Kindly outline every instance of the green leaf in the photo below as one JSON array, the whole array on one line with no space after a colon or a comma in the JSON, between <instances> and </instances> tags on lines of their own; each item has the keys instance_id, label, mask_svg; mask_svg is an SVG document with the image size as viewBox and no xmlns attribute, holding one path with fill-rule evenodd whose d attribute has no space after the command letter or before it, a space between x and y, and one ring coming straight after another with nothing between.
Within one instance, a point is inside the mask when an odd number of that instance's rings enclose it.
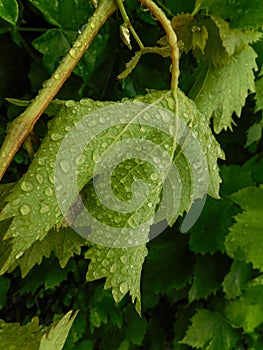
<instances>
[{"instance_id":1,"label":"green leaf","mask_svg":"<svg viewBox=\"0 0 263 350\"><path fill-rule=\"evenodd\" d=\"M142 282L142 288L144 304L146 306L148 299L152 294L161 295L165 294L170 290L178 290L186 286L191 280L193 273L193 256L188 247L188 240L186 235L175 235L174 231L167 230L157 238L150 242L149 247L149 252L144 266Z\"/></svg>"},{"instance_id":2,"label":"green leaf","mask_svg":"<svg viewBox=\"0 0 263 350\"><path fill-rule=\"evenodd\" d=\"M231 326L220 314L206 310L198 310L192 319L192 325L188 329L185 336L181 342L189 345L193 347L202 349L207 350L233 350L236 343L238 339L237 333Z\"/></svg>"},{"instance_id":3,"label":"green leaf","mask_svg":"<svg viewBox=\"0 0 263 350\"><path fill-rule=\"evenodd\" d=\"M147 321L145 317L140 317L132 308L128 306L128 307L125 314L125 318L127 325L126 338L128 342L136 345L141 346L147 329Z\"/></svg>"},{"instance_id":4,"label":"green leaf","mask_svg":"<svg viewBox=\"0 0 263 350\"><path fill-rule=\"evenodd\" d=\"M183 138L182 148L178 147L175 154L174 161L180 175L182 184L185 188L180 199L178 211L172 211L174 198L170 193L177 195L173 182L162 193L162 182L159 175L152 165L140 159L141 153L119 164L112 173L112 186L114 195L121 203L122 210L124 203L132 198L131 186L135 180L142 179L146 181L148 186L148 201L144 201L137 211L123 212L109 208L97 199L94 185L90 180L96 175L100 179L99 171L94 172L94 168L103 153L108 149L116 158L113 147L118 147L118 140L141 140L145 143L151 140L151 150L147 153L147 157L157 149L162 150L161 156L153 156L153 161L159 164L166 153L172 152L173 139L161 129L174 130L173 112L167 118L165 110L174 112L175 101L170 92L154 92L138 98L133 102L125 101L121 103L94 102L85 98L78 103L69 100L61 106L58 116L51 121L49 131L26 173L17 184L1 214L1 221L14 217L5 235L5 239L13 239L8 249L13 249L7 258L8 251L1 257L2 265L2 273L19 265L24 276L37 263L41 263L43 255L48 257L53 250L63 268L74 252L78 253L83 241L76 240L76 246L69 240L69 246L63 239L65 233L51 229L66 224L58 204L59 193L54 190L59 186L63 197L60 202L65 199L65 193L72 191L72 178L68 179L69 170L78 165L77 182L79 191L83 190L83 195L86 199L85 204L90 212L98 221L89 218L84 227L92 227L88 239L92 242L118 246L139 244L138 253L143 253L138 271L140 272L145 253L144 243L148 240L149 231L157 206L166 197L161 213L161 220L166 219L171 224L181 214L189 209L194 199L202 197L206 192L213 196L217 197L220 179L216 159L224 156L205 119L198 111L193 103L182 93L178 90L178 103L181 119L185 126L186 133ZM84 120L90 123L95 129L83 125L74 132L82 132L85 138L83 142L87 142L87 131L96 136L86 147L84 153L80 153L80 137L73 136L74 146L63 146L59 159L58 152L64 137L75 123ZM82 227L82 212L74 195L69 197L64 215L71 224L76 222ZM122 292L118 289L124 280L122 276L120 281L113 284L115 300L119 300L131 288L133 299L138 298L139 277L136 272L136 283L135 287L133 273L127 291L123 284ZM207 163L208 178L203 177L203 164L194 164L200 157L200 151ZM120 228L122 233L132 233L129 238L124 234L112 236L112 227ZM56 178L58 182L54 185L54 168L56 163L59 174ZM101 277L110 275L111 262L107 262L108 268ZM161 115L150 112L157 107L162 107ZM95 256L98 249L106 252L111 248L93 248ZM105 127L105 130L97 135L96 127ZM198 176L193 176L194 165L198 170ZM125 249L116 252L117 256L126 253ZM99 267L91 262L91 267L94 271ZM111 125L116 117L119 125ZM156 121L157 127L148 124ZM167 175L165 171L161 178L166 179ZM103 223L103 230L97 223ZM105 284L112 287L112 281ZM170 155L168 163L170 168L171 159ZM107 107L107 114L102 107ZM121 150L116 148L119 156ZM71 235L72 231L66 233Z\"/></svg>"},{"instance_id":5,"label":"green leaf","mask_svg":"<svg viewBox=\"0 0 263 350\"><path fill-rule=\"evenodd\" d=\"M86 254L86 259L91 259L87 275L87 281L90 281L106 277L104 289L111 288L115 302L119 302L129 291L133 302L133 304L136 300L136 309L139 314L141 309L140 286L140 282L142 266L144 259L147 254L147 250L145 245L127 248L111 248L94 245Z\"/></svg>"},{"instance_id":6,"label":"green leaf","mask_svg":"<svg viewBox=\"0 0 263 350\"><path fill-rule=\"evenodd\" d=\"M246 287L247 283L251 277L251 270L252 272L251 264L248 264L242 261L236 260L232 263L229 273L225 276L222 286L223 284L223 289L228 299L232 299L240 295L244 289Z\"/></svg>"},{"instance_id":7,"label":"green leaf","mask_svg":"<svg viewBox=\"0 0 263 350\"><path fill-rule=\"evenodd\" d=\"M190 238L190 248L196 253L202 253L200 254L208 253L213 254L219 251L224 252L225 250L224 244L225 238L228 233L228 228L233 222L232 216L238 212L235 207L231 201L225 199L217 200L211 198L207 198L205 206L200 216L194 226L189 230Z\"/></svg>"},{"instance_id":8,"label":"green leaf","mask_svg":"<svg viewBox=\"0 0 263 350\"><path fill-rule=\"evenodd\" d=\"M247 147L256 142L260 140L261 140L262 136L262 132L263 124L261 123L254 123L247 131L247 138L245 147Z\"/></svg>"},{"instance_id":9,"label":"green leaf","mask_svg":"<svg viewBox=\"0 0 263 350\"><path fill-rule=\"evenodd\" d=\"M43 62L49 73L53 73L63 58L68 52L72 44L76 38L76 32L74 31L59 29L49 29L41 36L35 39L32 44L37 50L43 54ZM82 78L84 82L88 81L94 71L100 63L100 58L102 55L109 38L109 30L108 25L101 30L101 34L94 39L87 52L86 52L78 63L74 70L74 73Z\"/></svg>"},{"instance_id":10,"label":"green leaf","mask_svg":"<svg viewBox=\"0 0 263 350\"><path fill-rule=\"evenodd\" d=\"M26 325L22 326L18 323L6 323L2 320L0 320L0 339L1 345L3 349L12 350L12 349L16 350L20 350L22 348L26 348L29 350L39 350L39 344L43 335L43 327L39 326L37 318L33 318L31 322Z\"/></svg>"},{"instance_id":11,"label":"green leaf","mask_svg":"<svg viewBox=\"0 0 263 350\"><path fill-rule=\"evenodd\" d=\"M220 37L222 41L222 45L223 45L226 51L229 56L233 55L235 52L247 46L247 44L258 41L262 38L262 33L255 31L251 30L237 29L230 29L229 22L225 21L221 18L217 16L209 16L214 22L218 28Z\"/></svg>"},{"instance_id":12,"label":"green leaf","mask_svg":"<svg viewBox=\"0 0 263 350\"><path fill-rule=\"evenodd\" d=\"M70 270L67 268L63 269L59 266L58 261L54 259L49 259L43 262L39 267L35 267L35 269L31 270L29 274L22 280L20 289L19 290L19 294L25 294L29 292L34 293L43 283L45 289L54 288L62 283L67 277Z\"/></svg>"},{"instance_id":13,"label":"green leaf","mask_svg":"<svg viewBox=\"0 0 263 350\"><path fill-rule=\"evenodd\" d=\"M19 323L6 323L2 320L0 320L0 340L2 348L8 350L18 350L22 349L33 350L49 350L54 348L59 350L63 350L62 349L70 328L76 316L76 313L72 315L72 311L70 311L59 321L57 323L53 324L52 328L48 327L44 327L38 324L38 317L33 318L31 322L23 326L20 326Z\"/></svg>"},{"instance_id":14,"label":"green leaf","mask_svg":"<svg viewBox=\"0 0 263 350\"><path fill-rule=\"evenodd\" d=\"M33 266L37 264L41 264L43 257L49 257L53 251L55 255L58 258L61 268L65 268L69 260L74 254L74 253L79 255L81 251L81 246L85 245L86 241L78 234L70 228L63 228L63 227L58 230L50 230L45 238L41 241L37 240L26 250L22 256L15 261L15 263L10 266L9 271L12 271L15 267L19 266L21 270L22 277L25 277L33 267Z\"/></svg>"},{"instance_id":15,"label":"green leaf","mask_svg":"<svg viewBox=\"0 0 263 350\"><path fill-rule=\"evenodd\" d=\"M207 119L213 118L213 123L215 132L218 133L224 129L231 128L233 111L240 117L242 107L243 107L249 90L253 92L254 90L254 76L253 69L257 71L256 58L256 54L252 48L248 47L238 54L229 58L228 63L221 67L204 66L190 92L190 97L194 99L197 106L207 117Z\"/></svg>"},{"instance_id":16,"label":"green leaf","mask_svg":"<svg viewBox=\"0 0 263 350\"><path fill-rule=\"evenodd\" d=\"M66 2L62 0L30 0L30 2L40 10L48 22L52 24L67 30L73 30L77 31L79 27L86 23L93 12L93 9L90 1L80 0L67 0Z\"/></svg>"},{"instance_id":17,"label":"green leaf","mask_svg":"<svg viewBox=\"0 0 263 350\"><path fill-rule=\"evenodd\" d=\"M65 315L63 317L56 325L52 326L52 327L47 334L43 335L43 336L40 343L39 350L48 350L53 349L62 350L70 329L73 323L76 316L77 316L77 312L75 312L72 316L72 310Z\"/></svg>"},{"instance_id":18,"label":"green leaf","mask_svg":"<svg viewBox=\"0 0 263 350\"><path fill-rule=\"evenodd\" d=\"M250 333L263 322L263 303L262 298L263 288L262 285L248 287L242 295L236 299L227 303L225 307L225 313L229 320L237 327L242 327L246 333Z\"/></svg>"},{"instance_id":19,"label":"green leaf","mask_svg":"<svg viewBox=\"0 0 263 350\"><path fill-rule=\"evenodd\" d=\"M225 19L230 18L231 26L238 28L254 28L258 29L262 25L263 17L263 5L261 1L255 0L248 1L244 0L233 1L225 0L196 0L194 14L201 9L205 9L210 13L223 17Z\"/></svg>"},{"instance_id":20,"label":"green leaf","mask_svg":"<svg viewBox=\"0 0 263 350\"><path fill-rule=\"evenodd\" d=\"M14 26L15 26L16 23L18 18L19 11L18 4L16 0L0 0L0 17L2 18Z\"/></svg>"},{"instance_id":21,"label":"green leaf","mask_svg":"<svg viewBox=\"0 0 263 350\"><path fill-rule=\"evenodd\" d=\"M194 274L194 278L193 283L189 292L189 302L203 298L207 298L211 293L215 293L221 285L228 266L228 261L225 257L220 254L216 254L212 256L206 255L204 256L200 255L196 255L196 262Z\"/></svg>"},{"instance_id":22,"label":"green leaf","mask_svg":"<svg viewBox=\"0 0 263 350\"><path fill-rule=\"evenodd\" d=\"M255 187L248 187L241 190L231 196L234 202L238 204L244 211L236 216L235 217L236 223L230 227L230 232L226 239L225 244L227 252L233 258L246 261L247 263L251 262L254 268L257 268L263 271L263 257L261 253L263 224L262 220L263 210L263 188L262 184L259 188Z\"/></svg>"}]
</instances>

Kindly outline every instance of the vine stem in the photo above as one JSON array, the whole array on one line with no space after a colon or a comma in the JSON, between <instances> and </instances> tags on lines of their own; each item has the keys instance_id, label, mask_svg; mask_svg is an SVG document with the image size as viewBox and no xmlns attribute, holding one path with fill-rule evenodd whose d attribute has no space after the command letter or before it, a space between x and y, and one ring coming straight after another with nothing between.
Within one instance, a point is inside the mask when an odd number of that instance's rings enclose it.
<instances>
[{"instance_id":1,"label":"vine stem","mask_svg":"<svg viewBox=\"0 0 263 350\"><path fill-rule=\"evenodd\" d=\"M178 87L179 71L179 50L177 44L177 38L176 33L175 33L169 20L161 9L151 0L139 0L144 6L148 8L154 17L160 22L163 27L165 31L171 48L172 66L171 72L172 76L171 81L171 89L174 95L175 95Z\"/></svg>"},{"instance_id":2,"label":"vine stem","mask_svg":"<svg viewBox=\"0 0 263 350\"><path fill-rule=\"evenodd\" d=\"M114 12L117 8L114 0L101 0L98 7L90 18L84 30L78 37L70 50L48 81L44 82L43 87L35 98L25 111L10 124L8 131L0 152L0 181L11 162L18 149L32 131L35 124L60 89L63 84L70 75L78 62L88 48L102 26L105 22Z\"/></svg>"}]
</instances>

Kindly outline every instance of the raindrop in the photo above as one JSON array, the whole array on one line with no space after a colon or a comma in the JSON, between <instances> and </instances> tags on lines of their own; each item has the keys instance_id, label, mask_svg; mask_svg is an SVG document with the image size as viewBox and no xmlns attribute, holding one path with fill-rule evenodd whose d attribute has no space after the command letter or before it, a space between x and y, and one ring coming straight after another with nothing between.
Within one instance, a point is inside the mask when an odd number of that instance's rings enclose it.
<instances>
[{"instance_id":1,"label":"raindrop","mask_svg":"<svg viewBox=\"0 0 263 350\"><path fill-rule=\"evenodd\" d=\"M44 166L46 162L46 158L44 157L38 159L38 164L42 166L43 164Z\"/></svg>"},{"instance_id":2,"label":"raindrop","mask_svg":"<svg viewBox=\"0 0 263 350\"><path fill-rule=\"evenodd\" d=\"M150 177L152 181L153 180L154 181L158 179L158 174L156 173L152 173Z\"/></svg>"},{"instance_id":3,"label":"raindrop","mask_svg":"<svg viewBox=\"0 0 263 350\"><path fill-rule=\"evenodd\" d=\"M53 192L52 188L50 187L49 187L45 189L45 194L48 196L52 196Z\"/></svg>"},{"instance_id":4,"label":"raindrop","mask_svg":"<svg viewBox=\"0 0 263 350\"><path fill-rule=\"evenodd\" d=\"M20 211L22 215L26 215L30 213L31 209L29 205L25 204L23 204L20 209Z\"/></svg>"},{"instance_id":5,"label":"raindrop","mask_svg":"<svg viewBox=\"0 0 263 350\"><path fill-rule=\"evenodd\" d=\"M56 80L60 79L60 74L56 73L54 75L54 79Z\"/></svg>"},{"instance_id":6,"label":"raindrop","mask_svg":"<svg viewBox=\"0 0 263 350\"><path fill-rule=\"evenodd\" d=\"M67 106L65 107L75 107L75 102L73 100L70 100L66 101L65 105Z\"/></svg>"},{"instance_id":7,"label":"raindrop","mask_svg":"<svg viewBox=\"0 0 263 350\"><path fill-rule=\"evenodd\" d=\"M90 26L93 30L95 28L95 24L94 23L90 23Z\"/></svg>"},{"instance_id":8,"label":"raindrop","mask_svg":"<svg viewBox=\"0 0 263 350\"><path fill-rule=\"evenodd\" d=\"M124 255L120 257L120 259L123 264L127 263L127 257Z\"/></svg>"},{"instance_id":9,"label":"raindrop","mask_svg":"<svg viewBox=\"0 0 263 350\"><path fill-rule=\"evenodd\" d=\"M25 253L23 252L22 251L18 253L15 258L18 259Z\"/></svg>"},{"instance_id":10,"label":"raindrop","mask_svg":"<svg viewBox=\"0 0 263 350\"><path fill-rule=\"evenodd\" d=\"M123 292L123 294L126 293L128 290L128 286L127 282L123 282L123 284L122 282L119 288L122 294Z\"/></svg>"},{"instance_id":11,"label":"raindrop","mask_svg":"<svg viewBox=\"0 0 263 350\"><path fill-rule=\"evenodd\" d=\"M76 157L75 162L76 165L79 165L84 163L86 158L85 157L83 154L80 154L80 155Z\"/></svg>"},{"instance_id":12,"label":"raindrop","mask_svg":"<svg viewBox=\"0 0 263 350\"><path fill-rule=\"evenodd\" d=\"M78 28L78 33L81 34L85 29L87 25L88 24L86 24L82 25L82 26Z\"/></svg>"},{"instance_id":13,"label":"raindrop","mask_svg":"<svg viewBox=\"0 0 263 350\"><path fill-rule=\"evenodd\" d=\"M60 163L61 168L66 174L70 169L70 165L68 161L66 160L62 160Z\"/></svg>"},{"instance_id":14,"label":"raindrop","mask_svg":"<svg viewBox=\"0 0 263 350\"><path fill-rule=\"evenodd\" d=\"M40 207L40 213L45 213L49 211L49 206L47 205L42 203Z\"/></svg>"},{"instance_id":15,"label":"raindrop","mask_svg":"<svg viewBox=\"0 0 263 350\"><path fill-rule=\"evenodd\" d=\"M70 56L73 58L77 57L76 56L76 50L73 48L71 48L69 52Z\"/></svg>"},{"instance_id":16,"label":"raindrop","mask_svg":"<svg viewBox=\"0 0 263 350\"><path fill-rule=\"evenodd\" d=\"M159 111L161 112L162 120L165 122L163 123L168 123L170 121L170 117L169 114L164 111Z\"/></svg>"},{"instance_id":17,"label":"raindrop","mask_svg":"<svg viewBox=\"0 0 263 350\"><path fill-rule=\"evenodd\" d=\"M43 176L42 175L38 173L37 175L36 173L36 179L40 185L41 184L43 183Z\"/></svg>"},{"instance_id":18,"label":"raindrop","mask_svg":"<svg viewBox=\"0 0 263 350\"><path fill-rule=\"evenodd\" d=\"M51 133L51 138L53 141L57 141L61 139L62 137L63 139L63 135L62 135L58 133L53 133L52 135Z\"/></svg>"},{"instance_id":19,"label":"raindrop","mask_svg":"<svg viewBox=\"0 0 263 350\"><path fill-rule=\"evenodd\" d=\"M28 192L33 190L33 186L31 182L25 181L24 180L21 184L21 189L24 191Z\"/></svg>"},{"instance_id":20,"label":"raindrop","mask_svg":"<svg viewBox=\"0 0 263 350\"><path fill-rule=\"evenodd\" d=\"M48 175L50 176L48 177L51 184L54 184L54 178L53 173L52 175Z\"/></svg>"}]
</instances>

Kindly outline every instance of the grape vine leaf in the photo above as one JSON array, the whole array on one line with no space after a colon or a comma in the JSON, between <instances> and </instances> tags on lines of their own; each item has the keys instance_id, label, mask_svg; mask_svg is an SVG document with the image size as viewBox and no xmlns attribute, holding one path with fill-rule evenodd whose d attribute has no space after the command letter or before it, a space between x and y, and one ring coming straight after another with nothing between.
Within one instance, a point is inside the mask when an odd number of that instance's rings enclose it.
<instances>
[{"instance_id":1,"label":"grape vine leaf","mask_svg":"<svg viewBox=\"0 0 263 350\"><path fill-rule=\"evenodd\" d=\"M262 222L263 202L263 185L257 187L248 187L241 190L231 196L234 202L240 206L244 211L236 216L235 217L236 223L230 227L230 232L226 239L225 244L227 253L232 257L236 259L243 260L248 263L252 263L254 268L257 268L263 271L262 241L263 224Z\"/></svg>"},{"instance_id":2,"label":"grape vine leaf","mask_svg":"<svg viewBox=\"0 0 263 350\"><path fill-rule=\"evenodd\" d=\"M216 254L212 256L210 255L196 255L196 260L193 283L189 292L189 302L203 298L207 298L211 293L215 293L221 285L223 279L228 267L228 259L220 254Z\"/></svg>"},{"instance_id":3,"label":"grape vine leaf","mask_svg":"<svg viewBox=\"0 0 263 350\"><path fill-rule=\"evenodd\" d=\"M61 320L51 327L51 328L48 333L44 334L41 339L40 343L39 350L48 350L56 348L54 349L62 350L70 329L77 315L76 311L73 315L71 311L66 314L65 314Z\"/></svg>"},{"instance_id":4,"label":"grape vine leaf","mask_svg":"<svg viewBox=\"0 0 263 350\"><path fill-rule=\"evenodd\" d=\"M18 17L19 11L18 4L16 0L1 0L0 3L0 18L2 18L14 26L16 24Z\"/></svg>"},{"instance_id":5,"label":"grape vine leaf","mask_svg":"<svg viewBox=\"0 0 263 350\"><path fill-rule=\"evenodd\" d=\"M228 127L231 129L233 111L240 117L242 107L243 107L249 90L254 92L254 75L253 70L257 70L256 60L256 53L251 47L247 47L239 52L238 54L230 57L227 64L221 67L203 66L189 95L195 102L200 111L206 115L209 121L212 116L214 129L217 134Z\"/></svg>"},{"instance_id":6,"label":"grape vine leaf","mask_svg":"<svg viewBox=\"0 0 263 350\"><path fill-rule=\"evenodd\" d=\"M188 237L185 235L179 235L167 229L164 233L149 243L149 252L144 266L142 280L142 287L144 306L148 303L148 298L153 294L162 295L170 290L178 290L186 286L192 278L194 263L193 254L189 253L188 242Z\"/></svg>"},{"instance_id":7,"label":"grape vine leaf","mask_svg":"<svg viewBox=\"0 0 263 350\"><path fill-rule=\"evenodd\" d=\"M68 30L73 30L77 31L78 28L86 23L93 12L93 8L91 2L83 0L70 0L66 2L62 0L29 0L33 5L40 10L48 22L63 29Z\"/></svg>"},{"instance_id":8,"label":"grape vine leaf","mask_svg":"<svg viewBox=\"0 0 263 350\"><path fill-rule=\"evenodd\" d=\"M49 258L53 251L55 255L58 258L61 268L65 268L70 258L75 254L79 255L81 251L81 246L86 245L86 240L69 227L61 227L57 230L55 229L51 229L42 241L37 240L26 250L25 250L24 254L20 257L9 267L8 271L10 272L18 266L20 267L22 277L25 277L33 267L37 264L41 264L43 257Z\"/></svg>"},{"instance_id":9,"label":"grape vine leaf","mask_svg":"<svg viewBox=\"0 0 263 350\"><path fill-rule=\"evenodd\" d=\"M48 350L52 348L55 348L59 350L62 350L64 344L67 337L69 331L75 318L77 313L72 314L72 310L66 314L57 322L50 326L46 327L39 325L37 317L33 318L31 322L23 326L20 326L19 323L6 323L2 320L0 320L0 338L1 346L5 349L9 349L20 350L21 348L31 350Z\"/></svg>"},{"instance_id":10,"label":"grape vine leaf","mask_svg":"<svg viewBox=\"0 0 263 350\"><path fill-rule=\"evenodd\" d=\"M54 180L54 167L63 138L79 121L88 120L90 133L96 125L106 125L107 129L91 140L80 157L71 154L72 147L63 148L62 155L63 159L58 161L58 167L62 173L59 179L63 193L69 193L72 181L65 182L65 177L70 168L74 168L73 164L78 165L77 179L79 191L83 190L86 197L86 205L93 215L105 224L103 230L91 222L92 232L88 238L107 240L112 225L119 225L122 230L135 227L154 216L156 207L162 196L162 183L158 174L154 172L151 164L142 165L142 160L131 159L124 162L113 171L112 182L115 196L123 203L131 198L131 184L138 178L147 181L149 190L148 199L140 208L132 213L117 213L102 205L95 195L91 179L95 177L94 168L105 149L111 149L117 144L120 137L124 140L137 139L152 141L164 151L170 150L173 143L170 135L146 124L155 119L158 124L174 129L174 120L165 114L165 110L174 112L175 101L170 91L151 92L144 96L136 98L133 102L125 101L118 103L100 102L84 99L77 103L73 101L62 102L58 115L51 121L48 132L33 160L27 172L15 186L8 198L8 202L0 214L0 220L13 219L4 237L4 242L9 244L10 254L7 248L1 259L2 265L1 274L19 265L24 276L36 264L41 262L43 256L49 256L51 251L55 251L63 268L74 252L78 253L83 242L78 240L73 246L64 241L65 235L72 235L71 231L58 231L64 219L57 201L57 195ZM217 198L220 180L217 159L224 157L223 153L215 139L204 116L197 109L194 103L187 98L182 92L178 91L177 96L180 117L187 127L184 143L190 142L188 137L192 132L195 140L199 142L201 151L207 162L208 177L205 188L200 188L192 180L191 165L179 147L176 151L174 161L181 176L182 184L185 188L178 213L173 213L166 219L171 225L179 215L189 210L194 199L201 197L207 192ZM122 266L120 259L117 268L116 281L112 276L111 269L114 265L109 253L111 248L94 245L91 251L94 257L90 256L91 261L87 279L106 277L106 287L113 287L114 299L119 301L130 289L133 300L137 299L137 310L139 310L139 274L135 274ZM134 249L134 256L142 254L142 258L137 257L139 273L146 253L145 243L148 238L150 225L147 221L138 231L133 239L139 238ZM127 255L129 261L132 250L116 250L116 258ZM96 262L98 252L103 256L107 269L103 269ZM150 114L149 109L158 106L165 108L156 114ZM81 124L81 128L74 130L85 134L85 143L88 129ZM134 123L139 116L144 118L143 128ZM79 138L74 134L73 142L79 151ZM116 116L119 118L121 125L110 126ZM188 195L195 187L195 198ZM154 157L156 162L160 163L160 157ZM121 269L126 269L126 275L122 275ZM200 163L197 168L201 174ZM168 199L172 198L170 189ZM151 146L151 153L156 148ZM106 113L102 107L108 108ZM119 239L127 239L123 235ZM141 108L142 102L144 114Z\"/></svg>"},{"instance_id":11,"label":"grape vine leaf","mask_svg":"<svg viewBox=\"0 0 263 350\"><path fill-rule=\"evenodd\" d=\"M225 250L224 244L225 238L228 233L228 229L231 224L233 224L233 215L237 214L238 211L232 202L224 198L219 201L212 198L207 198L205 206L200 216L194 226L189 230L190 238L189 243L191 248L195 253L199 253L203 254L208 253L213 254L219 251L223 253Z\"/></svg>"},{"instance_id":12,"label":"grape vine leaf","mask_svg":"<svg viewBox=\"0 0 263 350\"><path fill-rule=\"evenodd\" d=\"M258 29L262 25L263 17L263 5L261 1L255 0L248 1L244 0L235 1L221 0L196 0L194 13L196 13L201 9L205 9L209 13L214 14L220 16L225 19L230 19L230 23L232 27L239 28L253 28Z\"/></svg>"},{"instance_id":13,"label":"grape vine leaf","mask_svg":"<svg viewBox=\"0 0 263 350\"><path fill-rule=\"evenodd\" d=\"M223 283L222 282L223 289L228 299L233 299L240 295L245 288L247 284L247 283L251 277L251 273L252 269L251 264L248 264L242 261L236 260L234 260L231 266L231 268L229 272L225 277Z\"/></svg>"},{"instance_id":14,"label":"grape vine leaf","mask_svg":"<svg viewBox=\"0 0 263 350\"><path fill-rule=\"evenodd\" d=\"M251 333L258 326L263 322L263 304L262 300L263 286L261 285L247 287L245 291L241 295L241 296L233 300L228 302L225 307L225 313L227 317L235 326L243 328L245 332Z\"/></svg>"},{"instance_id":15,"label":"grape vine leaf","mask_svg":"<svg viewBox=\"0 0 263 350\"><path fill-rule=\"evenodd\" d=\"M106 280L104 288L112 288L112 293L115 301L118 302L129 292L131 296L132 300L135 304L136 310L140 315L141 309L140 284L142 265L147 254L147 248L143 245L135 247L123 248L110 248L97 245L93 245L91 249L89 249L85 256L87 259L91 259L87 274L87 281L90 281L106 277Z\"/></svg>"},{"instance_id":16,"label":"grape vine leaf","mask_svg":"<svg viewBox=\"0 0 263 350\"><path fill-rule=\"evenodd\" d=\"M188 345L193 347L198 348L213 350L233 350L238 338L237 332L231 326L220 314L203 309L199 309L192 319L192 325L188 329L185 336L181 342Z\"/></svg>"}]
</instances>

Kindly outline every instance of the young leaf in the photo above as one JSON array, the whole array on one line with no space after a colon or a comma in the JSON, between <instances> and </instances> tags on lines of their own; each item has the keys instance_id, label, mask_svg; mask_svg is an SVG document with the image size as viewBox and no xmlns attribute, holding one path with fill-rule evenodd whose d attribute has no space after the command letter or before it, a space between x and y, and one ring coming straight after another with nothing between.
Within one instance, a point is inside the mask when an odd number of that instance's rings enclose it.
<instances>
[{"instance_id":1,"label":"young leaf","mask_svg":"<svg viewBox=\"0 0 263 350\"><path fill-rule=\"evenodd\" d=\"M219 133L224 129L231 128L233 111L240 117L242 107L243 107L249 90L253 92L254 90L254 76L253 69L257 71L256 58L256 54L251 47L247 47L229 59L227 64L221 67L204 66L197 78L196 82L192 88L189 95L195 102L200 111L206 115L208 120L213 117L214 132Z\"/></svg>"},{"instance_id":2,"label":"young leaf","mask_svg":"<svg viewBox=\"0 0 263 350\"><path fill-rule=\"evenodd\" d=\"M16 0L0 0L0 18L2 18L14 26L15 26L16 23L18 18L19 11L18 4Z\"/></svg>"},{"instance_id":3,"label":"young leaf","mask_svg":"<svg viewBox=\"0 0 263 350\"><path fill-rule=\"evenodd\" d=\"M263 185L259 187L248 187L241 190L231 196L234 202L238 204L244 211L236 216L235 217L236 223L230 227L230 233L226 238L225 244L227 252L233 258L246 261L247 263L251 262L254 268L257 268L263 271L263 266L262 245L263 244L262 239L263 224L262 220L263 206Z\"/></svg>"},{"instance_id":4,"label":"young leaf","mask_svg":"<svg viewBox=\"0 0 263 350\"><path fill-rule=\"evenodd\" d=\"M227 303L225 309L225 313L228 318L235 326L243 328L245 332L251 333L258 326L263 322L263 303L262 298L263 288L262 284L257 286L249 286L241 296Z\"/></svg>"},{"instance_id":5,"label":"young leaf","mask_svg":"<svg viewBox=\"0 0 263 350\"><path fill-rule=\"evenodd\" d=\"M204 310L198 310L192 319L192 325L188 329L185 336L181 342L189 345L196 348L214 350L233 350L238 339L237 333L231 326L220 314L202 309Z\"/></svg>"},{"instance_id":6,"label":"young leaf","mask_svg":"<svg viewBox=\"0 0 263 350\"><path fill-rule=\"evenodd\" d=\"M230 19L231 27L240 28L253 28L257 29L261 26L263 18L263 5L261 1L255 0L248 1L244 0L234 1L232 2L228 0L196 0L194 14L201 9L205 9L209 13L217 15L222 17L225 19Z\"/></svg>"},{"instance_id":7,"label":"young leaf","mask_svg":"<svg viewBox=\"0 0 263 350\"><path fill-rule=\"evenodd\" d=\"M229 273L225 276L222 286L223 284L223 289L228 299L232 299L240 295L241 295L242 292L251 276L251 270L252 272L251 264L248 264L242 261L236 260L232 263Z\"/></svg>"}]
</instances>

